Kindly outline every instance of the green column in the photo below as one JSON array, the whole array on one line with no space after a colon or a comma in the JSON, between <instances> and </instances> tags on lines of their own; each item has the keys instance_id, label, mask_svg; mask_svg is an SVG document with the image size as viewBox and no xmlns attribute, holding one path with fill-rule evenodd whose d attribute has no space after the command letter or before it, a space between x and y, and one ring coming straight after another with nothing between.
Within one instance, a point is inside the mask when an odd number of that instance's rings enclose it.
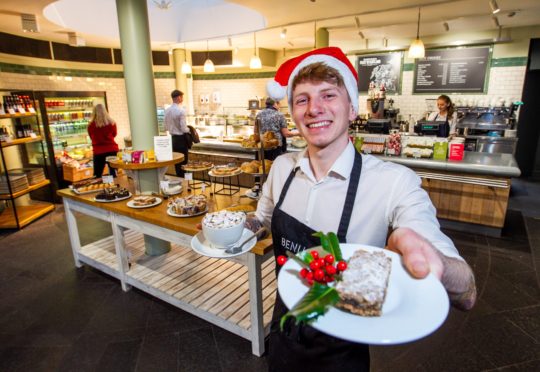
<instances>
[{"instance_id":1,"label":"green column","mask_svg":"<svg viewBox=\"0 0 540 372\"><path fill-rule=\"evenodd\" d=\"M153 136L158 135L157 112L155 100L155 94L147 5L147 0L116 0L124 74L132 140L134 150L148 150L153 148ZM154 191L159 192L159 184L158 169L139 171L137 177L139 190L143 192ZM170 243L166 241L145 235L146 254L151 255L158 255L170 251Z\"/></svg>"},{"instance_id":2,"label":"green column","mask_svg":"<svg viewBox=\"0 0 540 372\"><path fill-rule=\"evenodd\" d=\"M328 47L329 45L329 33L327 29L325 28L320 28L316 30L315 39L316 37L315 44L316 48Z\"/></svg>"}]
</instances>

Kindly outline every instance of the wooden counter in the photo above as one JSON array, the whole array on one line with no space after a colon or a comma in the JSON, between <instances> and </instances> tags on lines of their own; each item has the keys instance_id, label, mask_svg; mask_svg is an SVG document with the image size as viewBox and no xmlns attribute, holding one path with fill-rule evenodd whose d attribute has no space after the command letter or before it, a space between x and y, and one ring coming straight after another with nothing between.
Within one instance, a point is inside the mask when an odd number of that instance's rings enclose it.
<instances>
[{"instance_id":1,"label":"wooden counter","mask_svg":"<svg viewBox=\"0 0 540 372\"><path fill-rule=\"evenodd\" d=\"M166 215L166 200L157 206L143 209L135 209L127 207L128 200L108 203L93 202L94 194L77 195L67 188L57 192L63 199L71 246L76 266L81 267L83 263L96 268L118 279L126 292L132 286L251 341L253 354L260 356L264 353L264 337L268 334L276 292L276 281L271 239L259 241L249 253L227 259L218 259L201 256L191 249L191 238L200 231L196 228L203 216L179 218ZM113 235L81 247L77 222L77 213L82 213L111 223ZM172 242L170 252L159 256L149 256L145 254L143 234ZM209 211L219 210L236 203L255 203L251 199L226 196L216 196L209 199Z\"/></svg>"}]
</instances>

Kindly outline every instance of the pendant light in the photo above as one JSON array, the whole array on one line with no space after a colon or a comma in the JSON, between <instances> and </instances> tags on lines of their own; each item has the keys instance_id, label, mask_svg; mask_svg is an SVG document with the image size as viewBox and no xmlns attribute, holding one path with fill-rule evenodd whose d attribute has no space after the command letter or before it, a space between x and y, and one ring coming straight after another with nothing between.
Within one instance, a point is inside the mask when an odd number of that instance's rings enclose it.
<instances>
[{"instance_id":1,"label":"pendant light","mask_svg":"<svg viewBox=\"0 0 540 372\"><path fill-rule=\"evenodd\" d=\"M254 54L251 58L250 63L249 65L250 69L261 69L262 67L262 63L260 59L257 54L256 39L256 33L254 33Z\"/></svg>"},{"instance_id":2,"label":"pendant light","mask_svg":"<svg viewBox=\"0 0 540 372\"><path fill-rule=\"evenodd\" d=\"M192 69L190 64L187 61L187 54L186 43L184 43L185 60L184 61L182 64L181 69L181 73L184 74L190 74L192 73Z\"/></svg>"},{"instance_id":3,"label":"pendant light","mask_svg":"<svg viewBox=\"0 0 540 372\"><path fill-rule=\"evenodd\" d=\"M420 6L418 9L418 13L417 34L416 38L411 44L408 53L408 57L411 58L424 58L425 56L425 48L423 42L421 41L419 37L420 19Z\"/></svg>"},{"instance_id":4,"label":"pendant light","mask_svg":"<svg viewBox=\"0 0 540 372\"><path fill-rule=\"evenodd\" d=\"M210 58L209 57L209 43L207 39L207 58L204 64L204 69L203 67L204 72L215 72L215 68L214 64Z\"/></svg>"}]
</instances>

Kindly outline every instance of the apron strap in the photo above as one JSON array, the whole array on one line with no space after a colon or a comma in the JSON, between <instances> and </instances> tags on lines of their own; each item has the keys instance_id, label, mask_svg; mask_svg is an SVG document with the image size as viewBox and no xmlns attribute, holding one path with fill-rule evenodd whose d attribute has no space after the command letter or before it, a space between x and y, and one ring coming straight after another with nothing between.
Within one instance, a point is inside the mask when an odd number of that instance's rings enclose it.
<instances>
[{"instance_id":1,"label":"apron strap","mask_svg":"<svg viewBox=\"0 0 540 372\"><path fill-rule=\"evenodd\" d=\"M362 166L362 158L361 154L357 151L355 151L355 157L351 174L344 206L338 230L337 237L341 243L346 243L346 236L351 217L354 204L358 187Z\"/></svg>"},{"instance_id":2,"label":"apron strap","mask_svg":"<svg viewBox=\"0 0 540 372\"><path fill-rule=\"evenodd\" d=\"M275 208L280 208L281 205L287 193L289 187L299 167L294 167L291 171L285 183L279 198L278 202L275 206Z\"/></svg>"}]
</instances>

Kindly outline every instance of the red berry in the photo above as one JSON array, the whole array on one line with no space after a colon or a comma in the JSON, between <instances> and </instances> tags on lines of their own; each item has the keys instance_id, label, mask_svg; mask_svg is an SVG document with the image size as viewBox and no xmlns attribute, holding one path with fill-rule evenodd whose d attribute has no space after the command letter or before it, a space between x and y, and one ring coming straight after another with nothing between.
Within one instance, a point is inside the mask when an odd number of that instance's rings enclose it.
<instances>
[{"instance_id":1,"label":"red berry","mask_svg":"<svg viewBox=\"0 0 540 372\"><path fill-rule=\"evenodd\" d=\"M345 261L339 261L337 265L337 269L340 271L342 271L346 270L347 266L347 265Z\"/></svg>"},{"instance_id":2,"label":"red berry","mask_svg":"<svg viewBox=\"0 0 540 372\"><path fill-rule=\"evenodd\" d=\"M316 271L315 269L313 276L316 281L322 281L324 279L325 275L323 270L321 269L317 269Z\"/></svg>"},{"instance_id":3,"label":"red berry","mask_svg":"<svg viewBox=\"0 0 540 372\"><path fill-rule=\"evenodd\" d=\"M323 259L325 258L320 258L318 259L319 265L321 268L325 268L324 267L326 264L325 260Z\"/></svg>"},{"instance_id":4,"label":"red berry","mask_svg":"<svg viewBox=\"0 0 540 372\"><path fill-rule=\"evenodd\" d=\"M320 268L320 264L318 260L315 260L311 262L310 265L311 270L315 271L316 270Z\"/></svg>"},{"instance_id":5,"label":"red berry","mask_svg":"<svg viewBox=\"0 0 540 372\"><path fill-rule=\"evenodd\" d=\"M327 265L325 268L327 274L330 275L335 275L337 271L335 267L331 265Z\"/></svg>"},{"instance_id":6,"label":"red berry","mask_svg":"<svg viewBox=\"0 0 540 372\"><path fill-rule=\"evenodd\" d=\"M333 263L335 259L333 255L331 254L327 254L324 258L325 262L329 264L333 264Z\"/></svg>"},{"instance_id":7,"label":"red berry","mask_svg":"<svg viewBox=\"0 0 540 372\"><path fill-rule=\"evenodd\" d=\"M302 278L306 278L307 275L309 271L305 268L302 268L300 272L301 273L299 273Z\"/></svg>"},{"instance_id":8,"label":"red berry","mask_svg":"<svg viewBox=\"0 0 540 372\"><path fill-rule=\"evenodd\" d=\"M314 250L310 252L313 258L314 260L315 258L315 260L319 258L319 255L317 251Z\"/></svg>"},{"instance_id":9,"label":"red berry","mask_svg":"<svg viewBox=\"0 0 540 372\"><path fill-rule=\"evenodd\" d=\"M334 278L331 276L327 276L329 275L325 276L325 282L329 283L334 281Z\"/></svg>"},{"instance_id":10,"label":"red berry","mask_svg":"<svg viewBox=\"0 0 540 372\"><path fill-rule=\"evenodd\" d=\"M313 284L313 280L308 279L307 282L309 286L312 286Z\"/></svg>"},{"instance_id":11,"label":"red berry","mask_svg":"<svg viewBox=\"0 0 540 372\"><path fill-rule=\"evenodd\" d=\"M309 271L308 271L305 278L306 280L311 281L309 280L313 281L313 272Z\"/></svg>"},{"instance_id":12,"label":"red berry","mask_svg":"<svg viewBox=\"0 0 540 372\"><path fill-rule=\"evenodd\" d=\"M287 260L287 257L283 255L281 255L277 257L277 263L279 266L283 266Z\"/></svg>"}]
</instances>

